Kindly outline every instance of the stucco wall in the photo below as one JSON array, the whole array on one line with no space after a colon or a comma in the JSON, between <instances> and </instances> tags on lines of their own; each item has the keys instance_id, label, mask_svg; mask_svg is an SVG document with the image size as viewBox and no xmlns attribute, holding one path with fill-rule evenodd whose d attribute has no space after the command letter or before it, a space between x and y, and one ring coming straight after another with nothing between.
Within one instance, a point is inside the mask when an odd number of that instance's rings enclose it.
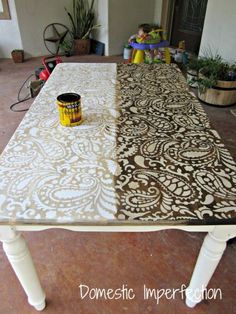
<instances>
[{"instance_id":1,"label":"stucco wall","mask_svg":"<svg viewBox=\"0 0 236 314\"><path fill-rule=\"evenodd\" d=\"M14 49L22 49L22 45L20 33L18 25L15 4L14 0L9 0L9 6L11 18L10 20L0 20L0 58L9 58L11 55L11 51Z\"/></svg>"},{"instance_id":2,"label":"stucco wall","mask_svg":"<svg viewBox=\"0 0 236 314\"><path fill-rule=\"evenodd\" d=\"M129 36L137 32L138 24L143 23L152 23L154 19L155 0L145 0L147 1L139 0L109 0L109 54L113 55L122 53L124 43L128 40Z\"/></svg>"},{"instance_id":3,"label":"stucco wall","mask_svg":"<svg viewBox=\"0 0 236 314\"><path fill-rule=\"evenodd\" d=\"M44 46L43 39L43 31L46 25L54 22L58 22L69 26L69 21L63 7L70 7L73 0L14 0L9 0L12 18L12 20L6 21L0 21L0 56L5 57L10 57L10 53L12 49L23 48L27 57L44 55L48 53ZM136 33L138 24L148 22L160 22L162 0L98 0L94 3L97 16L97 22L101 24L101 28L93 33L95 39L105 43L105 54L110 55L121 54L125 43L131 34Z\"/></svg>"},{"instance_id":4,"label":"stucco wall","mask_svg":"<svg viewBox=\"0 0 236 314\"><path fill-rule=\"evenodd\" d=\"M236 22L236 0L229 0L225 1L219 0L208 0L208 2L204 25L201 43L200 50L200 54L203 54L205 49L207 49L210 47L213 53L218 53L226 60L230 62L236 61L236 42L235 38Z\"/></svg>"},{"instance_id":5,"label":"stucco wall","mask_svg":"<svg viewBox=\"0 0 236 314\"><path fill-rule=\"evenodd\" d=\"M97 2L95 2L96 18L96 23L101 25L101 27L95 31L93 33L93 38L105 44L105 55L108 55L109 51L108 52L109 40L109 33L108 20L109 0L97 0Z\"/></svg>"},{"instance_id":6,"label":"stucco wall","mask_svg":"<svg viewBox=\"0 0 236 314\"><path fill-rule=\"evenodd\" d=\"M64 9L65 6L70 8L72 1L70 0L15 0L16 9L18 18L18 22L21 36L22 43L26 56L39 56L49 54L44 45L43 38L43 31L45 27L49 24L54 22L58 22L64 24L68 26L69 22L67 15Z\"/></svg>"},{"instance_id":7,"label":"stucco wall","mask_svg":"<svg viewBox=\"0 0 236 314\"><path fill-rule=\"evenodd\" d=\"M155 0L154 15L154 23L157 23L159 25L161 24L161 20L162 6L163 0Z\"/></svg>"}]
</instances>

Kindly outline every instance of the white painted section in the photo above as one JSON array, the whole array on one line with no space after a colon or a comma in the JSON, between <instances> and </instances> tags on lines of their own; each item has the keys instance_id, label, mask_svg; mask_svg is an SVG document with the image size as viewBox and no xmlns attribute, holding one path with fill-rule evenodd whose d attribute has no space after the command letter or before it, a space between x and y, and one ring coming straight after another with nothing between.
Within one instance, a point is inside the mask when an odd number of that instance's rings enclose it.
<instances>
[{"instance_id":1,"label":"white painted section","mask_svg":"<svg viewBox=\"0 0 236 314\"><path fill-rule=\"evenodd\" d=\"M154 23L158 24L160 27L161 21L162 6L163 0L155 0L154 15Z\"/></svg>"},{"instance_id":2,"label":"white painted section","mask_svg":"<svg viewBox=\"0 0 236 314\"><path fill-rule=\"evenodd\" d=\"M221 226L220 225L215 227L213 231L208 233L203 242L192 276L189 286L186 290L186 305L192 308L204 298L204 290L207 286L216 268L220 261L226 247L226 241L235 237L236 235L236 229L235 225Z\"/></svg>"},{"instance_id":3,"label":"white painted section","mask_svg":"<svg viewBox=\"0 0 236 314\"><path fill-rule=\"evenodd\" d=\"M20 33L18 25L16 11L15 4L14 0L9 0L9 6L11 18L10 20L0 20L0 58L7 58L11 57L11 51L14 49L22 49L22 45Z\"/></svg>"},{"instance_id":4,"label":"white painted section","mask_svg":"<svg viewBox=\"0 0 236 314\"><path fill-rule=\"evenodd\" d=\"M69 0L15 0L17 14L18 18L18 22L20 30L21 35L22 43L26 56L40 56L49 54L44 45L43 38L43 33L44 29L48 24L56 22L64 24L69 26L70 24L68 17L64 9L64 7L70 8L73 1Z\"/></svg>"},{"instance_id":5,"label":"white painted section","mask_svg":"<svg viewBox=\"0 0 236 314\"><path fill-rule=\"evenodd\" d=\"M117 55L122 53L124 44L126 43L130 35L137 33L137 29L139 24L144 23L152 23L154 18L155 0L117 0L109 0L109 14L108 18L109 36L109 50L108 48L109 55Z\"/></svg>"},{"instance_id":6,"label":"white painted section","mask_svg":"<svg viewBox=\"0 0 236 314\"><path fill-rule=\"evenodd\" d=\"M108 13L109 5L108 0L97 0L96 4L95 2L96 16L96 24L100 24L101 26L100 28L93 32L93 38L105 44L105 53L106 57L108 55L109 37L108 18Z\"/></svg>"},{"instance_id":7,"label":"white painted section","mask_svg":"<svg viewBox=\"0 0 236 314\"><path fill-rule=\"evenodd\" d=\"M69 230L77 232L153 232L157 231L174 229L177 230L181 230L189 232L210 232L214 230L215 226L213 225L172 225L150 225L146 224L146 225L141 224L137 225L137 224L133 225L128 224L118 225L114 224L108 225L109 224L101 225L71 225L67 224L47 225L41 225L23 224L21 225L17 225L16 228L17 231L40 231L50 229L52 228ZM236 228L236 224L234 227ZM220 226L223 227L225 226Z\"/></svg>"},{"instance_id":8,"label":"white painted section","mask_svg":"<svg viewBox=\"0 0 236 314\"><path fill-rule=\"evenodd\" d=\"M20 233L15 232L15 230L9 226L5 227L0 226L0 240L3 244L3 248L13 269L23 288L28 298L28 301L30 305L34 306L36 310L40 311L44 309L46 305L45 298L45 294L42 288L30 253L26 243L24 239Z\"/></svg>"},{"instance_id":9,"label":"white painted section","mask_svg":"<svg viewBox=\"0 0 236 314\"><path fill-rule=\"evenodd\" d=\"M225 1L219 0L208 0L208 2L203 31L200 49L200 55L203 54L204 50L210 47L213 52L218 53L226 60L230 62L236 62L236 43L235 39L236 21L236 0L229 0Z\"/></svg>"}]
</instances>

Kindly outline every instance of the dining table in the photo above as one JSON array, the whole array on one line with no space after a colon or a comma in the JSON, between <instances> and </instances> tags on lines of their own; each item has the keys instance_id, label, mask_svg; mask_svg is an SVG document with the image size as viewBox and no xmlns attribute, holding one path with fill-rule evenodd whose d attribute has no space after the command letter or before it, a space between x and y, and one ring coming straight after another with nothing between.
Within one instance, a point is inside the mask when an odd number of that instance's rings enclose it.
<instances>
[{"instance_id":1,"label":"dining table","mask_svg":"<svg viewBox=\"0 0 236 314\"><path fill-rule=\"evenodd\" d=\"M236 164L222 141L217 131L213 129L201 103L189 92L186 80L176 64L126 64L104 63L62 63L57 65L16 130L0 157L0 239L7 257L27 296L29 304L39 311L46 307L46 295L41 285L27 245L21 233L23 231L36 232L52 228L72 230L79 232L145 232L175 229L191 232L202 232L206 233L186 294L186 306L193 307L203 299L203 294L226 248L227 241L236 236ZM60 124L56 100L58 95L68 92L76 93L81 96L82 116L82 124L72 127L65 127Z\"/></svg>"}]
</instances>

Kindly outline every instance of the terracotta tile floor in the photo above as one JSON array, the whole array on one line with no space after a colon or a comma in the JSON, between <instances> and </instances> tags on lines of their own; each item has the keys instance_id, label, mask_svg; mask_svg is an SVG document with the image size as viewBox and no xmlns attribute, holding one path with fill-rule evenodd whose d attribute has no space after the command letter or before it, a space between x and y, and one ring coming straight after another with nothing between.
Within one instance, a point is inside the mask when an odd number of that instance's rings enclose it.
<instances>
[{"instance_id":1,"label":"terracotta tile floor","mask_svg":"<svg viewBox=\"0 0 236 314\"><path fill-rule=\"evenodd\" d=\"M229 245L208 287L222 288L223 300L206 300L193 309L188 309L179 295L173 300L161 299L158 306L155 300L143 300L143 285L157 289L166 288L179 288L183 284L188 284L204 235L200 233L191 233L171 230L149 233L78 233L62 230L48 230L42 232L24 233L34 259L43 286L47 295L47 307L44 312L50 314L74 314L92 314L127 313L131 314L160 313L181 313L204 314L217 313L231 314L236 313L235 293L236 289L236 243ZM40 58L34 58L22 64L13 64L11 60L0 60L0 152L4 148L11 136L23 117L25 113L14 113L9 110L10 104L16 101L18 89L22 82L36 67L40 66ZM27 303L26 297L17 280L1 248L0 253L0 314L26 314L35 312ZM232 154L236 159L236 119L229 111L235 107L225 108L217 108L204 105L213 125L219 132ZM80 283L91 287L118 288L125 284L134 289L136 296L133 301L123 300L91 300L87 298L81 300L79 290ZM112 62L121 61L120 57L109 58L93 56L65 58L67 62ZM31 100L21 106L30 106Z\"/></svg>"}]
</instances>

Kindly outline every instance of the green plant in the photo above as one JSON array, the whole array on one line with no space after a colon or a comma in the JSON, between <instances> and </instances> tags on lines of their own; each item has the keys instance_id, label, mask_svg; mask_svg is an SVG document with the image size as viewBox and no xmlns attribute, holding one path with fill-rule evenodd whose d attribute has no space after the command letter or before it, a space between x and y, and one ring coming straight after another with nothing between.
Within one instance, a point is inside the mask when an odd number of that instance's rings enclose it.
<instances>
[{"instance_id":1,"label":"green plant","mask_svg":"<svg viewBox=\"0 0 236 314\"><path fill-rule=\"evenodd\" d=\"M197 81L200 93L205 93L206 89L211 88L216 85L218 80L228 81L231 80L236 80L236 65L234 64L230 64L226 62L223 61L222 57L218 54L214 55L210 53L210 55L208 52L208 54L202 57L202 66L200 70L199 71L199 75L197 79Z\"/></svg>"},{"instance_id":2,"label":"green plant","mask_svg":"<svg viewBox=\"0 0 236 314\"><path fill-rule=\"evenodd\" d=\"M65 40L60 44L60 48L65 52L70 52L72 48L73 43L72 42L68 40L66 42Z\"/></svg>"},{"instance_id":3,"label":"green plant","mask_svg":"<svg viewBox=\"0 0 236 314\"><path fill-rule=\"evenodd\" d=\"M191 70L198 72L202 67L203 69L204 63L204 59L202 58L198 58L194 57L192 58L191 58L187 65L187 67L190 71Z\"/></svg>"},{"instance_id":4,"label":"green plant","mask_svg":"<svg viewBox=\"0 0 236 314\"><path fill-rule=\"evenodd\" d=\"M72 29L73 38L76 39L88 39L90 34L93 29L100 27L100 25L94 25L95 18L94 7L94 0L92 0L90 4L89 4L88 0L73 0L73 5L72 12L70 12L65 8L71 23Z\"/></svg>"}]
</instances>

